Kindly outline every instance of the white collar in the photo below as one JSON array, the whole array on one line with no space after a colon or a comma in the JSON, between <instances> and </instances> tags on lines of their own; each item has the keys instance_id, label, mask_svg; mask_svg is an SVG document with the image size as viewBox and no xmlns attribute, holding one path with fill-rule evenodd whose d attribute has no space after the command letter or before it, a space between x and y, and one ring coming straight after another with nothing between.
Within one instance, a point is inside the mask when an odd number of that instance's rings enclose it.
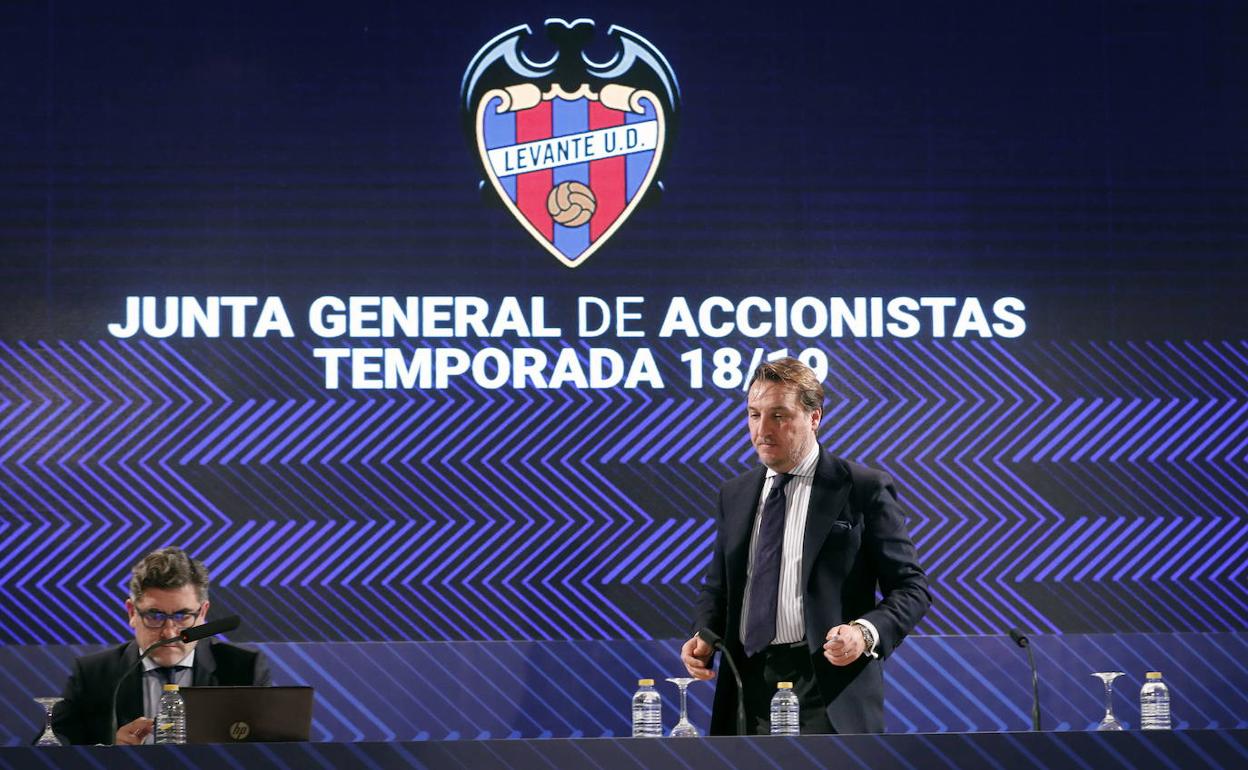
<instances>
[{"instance_id":1,"label":"white collar","mask_svg":"<svg viewBox=\"0 0 1248 770\"><path fill-rule=\"evenodd\" d=\"M787 475L802 477L813 477L819 454L820 447L818 442L814 442L811 448L803 459L790 470ZM768 467L766 475L768 479L780 474Z\"/></svg>"}]
</instances>

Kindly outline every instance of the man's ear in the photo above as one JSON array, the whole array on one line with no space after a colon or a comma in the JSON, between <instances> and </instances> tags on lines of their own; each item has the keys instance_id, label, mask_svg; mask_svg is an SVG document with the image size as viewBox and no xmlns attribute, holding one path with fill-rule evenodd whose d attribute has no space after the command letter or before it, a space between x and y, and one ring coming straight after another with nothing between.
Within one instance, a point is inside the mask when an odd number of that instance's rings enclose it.
<instances>
[{"instance_id":1,"label":"man's ear","mask_svg":"<svg viewBox=\"0 0 1248 770\"><path fill-rule=\"evenodd\" d=\"M129 625L134 628L138 628L137 624L139 620L137 610L131 598L126 598L125 605L127 612Z\"/></svg>"}]
</instances>

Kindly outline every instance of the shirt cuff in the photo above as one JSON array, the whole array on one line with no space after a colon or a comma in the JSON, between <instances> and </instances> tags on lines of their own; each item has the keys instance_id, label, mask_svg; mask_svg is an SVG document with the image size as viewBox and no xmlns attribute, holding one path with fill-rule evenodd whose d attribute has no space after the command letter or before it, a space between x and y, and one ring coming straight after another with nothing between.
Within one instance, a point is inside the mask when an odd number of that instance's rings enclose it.
<instances>
[{"instance_id":1,"label":"shirt cuff","mask_svg":"<svg viewBox=\"0 0 1248 770\"><path fill-rule=\"evenodd\" d=\"M868 657L875 658L879 657L875 650L879 643L879 634L876 628L870 621L863 618L860 618L855 620L851 621L851 625L857 624L866 628L870 633L872 641L871 645L864 651Z\"/></svg>"}]
</instances>

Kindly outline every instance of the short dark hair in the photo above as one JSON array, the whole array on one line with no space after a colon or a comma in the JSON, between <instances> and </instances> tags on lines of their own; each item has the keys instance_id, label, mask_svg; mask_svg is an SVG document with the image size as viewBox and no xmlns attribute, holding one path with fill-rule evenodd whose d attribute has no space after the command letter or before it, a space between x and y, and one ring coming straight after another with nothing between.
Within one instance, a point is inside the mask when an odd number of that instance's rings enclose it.
<instances>
[{"instance_id":1,"label":"short dark hair","mask_svg":"<svg viewBox=\"0 0 1248 770\"><path fill-rule=\"evenodd\" d=\"M825 393L821 383L809 367L795 358L787 357L772 361L764 362L756 368L749 383L750 388L759 381L777 382L793 386L797 391L799 402L808 414L818 410L822 413Z\"/></svg>"},{"instance_id":2,"label":"short dark hair","mask_svg":"<svg viewBox=\"0 0 1248 770\"><path fill-rule=\"evenodd\" d=\"M202 562L191 557L182 549L172 546L156 550L143 557L132 569L129 584L131 601L137 601L147 589L178 589L189 584L194 587L200 602L206 601L208 597L210 579L207 569Z\"/></svg>"}]
</instances>

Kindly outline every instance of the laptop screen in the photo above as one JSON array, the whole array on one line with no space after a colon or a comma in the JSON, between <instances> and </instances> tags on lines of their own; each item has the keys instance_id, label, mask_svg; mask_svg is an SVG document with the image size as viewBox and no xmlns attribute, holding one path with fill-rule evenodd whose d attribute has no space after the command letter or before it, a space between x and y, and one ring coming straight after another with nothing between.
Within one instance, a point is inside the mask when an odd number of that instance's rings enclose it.
<instances>
[{"instance_id":1,"label":"laptop screen","mask_svg":"<svg viewBox=\"0 0 1248 770\"><path fill-rule=\"evenodd\" d=\"M187 742L191 744L249 742L308 741L310 735L314 688L306 686L236 686L232 687L187 687L181 689L187 712Z\"/></svg>"}]
</instances>

